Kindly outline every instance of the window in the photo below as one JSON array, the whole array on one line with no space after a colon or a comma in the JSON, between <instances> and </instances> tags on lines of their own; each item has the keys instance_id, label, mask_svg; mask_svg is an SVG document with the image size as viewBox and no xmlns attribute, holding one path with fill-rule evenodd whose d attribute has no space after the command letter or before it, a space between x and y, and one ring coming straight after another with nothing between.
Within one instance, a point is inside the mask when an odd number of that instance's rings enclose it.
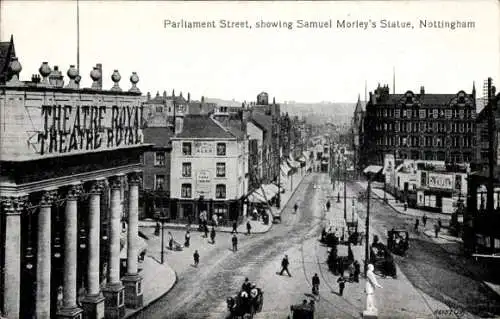
<instances>
[{"instance_id":1,"label":"window","mask_svg":"<svg viewBox=\"0 0 500 319\"><path fill-rule=\"evenodd\" d=\"M161 191L165 190L165 176L163 175L155 175L155 190L159 190Z\"/></svg>"},{"instance_id":2,"label":"window","mask_svg":"<svg viewBox=\"0 0 500 319\"><path fill-rule=\"evenodd\" d=\"M400 111L401 110L398 109L394 110L394 116L395 118L399 118L400 116Z\"/></svg>"},{"instance_id":3,"label":"window","mask_svg":"<svg viewBox=\"0 0 500 319\"><path fill-rule=\"evenodd\" d=\"M161 106L156 106L156 112L161 112L159 113L163 112L163 107Z\"/></svg>"},{"instance_id":4,"label":"window","mask_svg":"<svg viewBox=\"0 0 500 319\"><path fill-rule=\"evenodd\" d=\"M165 152L155 152L154 165L157 166L165 166Z\"/></svg>"},{"instance_id":5,"label":"window","mask_svg":"<svg viewBox=\"0 0 500 319\"><path fill-rule=\"evenodd\" d=\"M225 156L226 154L226 144L224 143L217 143L217 156Z\"/></svg>"},{"instance_id":6,"label":"window","mask_svg":"<svg viewBox=\"0 0 500 319\"><path fill-rule=\"evenodd\" d=\"M192 168L191 163L187 162L189 163L182 163L182 177L191 177L192 175Z\"/></svg>"},{"instance_id":7,"label":"window","mask_svg":"<svg viewBox=\"0 0 500 319\"><path fill-rule=\"evenodd\" d=\"M226 175L226 164L224 163L216 163L216 177L225 177Z\"/></svg>"},{"instance_id":8,"label":"window","mask_svg":"<svg viewBox=\"0 0 500 319\"><path fill-rule=\"evenodd\" d=\"M182 143L182 149L183 155L192 155L191 143Z\"/></svg>"},{"instance_id":9,"label":"window","mask_svg":"<svg viewBox=\"0 0 500 319\"><path fill-rule=\"evenodd\" d=\"M191 198L192 196L192 188L191 184L182 184L181 187L181 197L184 198Z\"/></svg>"},{"instance_id":10,"label":"window","mask_svg":"<svg viewBox=\"0 0 500 319\"><path fill-rule=\"evenodd\" d=\"M221 199L226 198L226 185L222 184L217 184L216 187L216 196L214 196L218 199Z\"/></svg>"}]
</instances>

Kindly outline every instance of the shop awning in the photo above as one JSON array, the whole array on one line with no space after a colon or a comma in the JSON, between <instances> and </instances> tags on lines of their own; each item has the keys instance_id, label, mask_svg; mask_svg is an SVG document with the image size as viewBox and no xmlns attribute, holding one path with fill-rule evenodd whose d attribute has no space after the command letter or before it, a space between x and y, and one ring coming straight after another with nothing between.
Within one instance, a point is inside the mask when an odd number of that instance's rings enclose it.
<instances>
[{"instance_id":1,"label":"shop awning","mask_svg":"<svg viewBox=\"0 0 500 319\"><path fill-rule=\"evenodd\" d=\"M289 165L285 163L281 163L281 171L283 174L283 175L287 176L291 169Z\"/></svg>"},{"instance_id":2,"label":"shop awning","mask_svg":"<svg viewBox=\"0 0 500 319\"><path fill-rule=\"evenodd\" d=\"M248 200L253 203L266 203L265 197L263 196L261 188L260 187L256 189L248 196Z\"/></svg>"},{"instance_id":3,"label":"shop awning","mask_svg":"<svg viewBox=\"0 0 500 319\"><path fill-rule=\"evenodd\" d=\"M383 167L378 165L370 165L364 169L363 172L365 174L369 173L376 174L380 173L383 169Z\"/></svg>"}]
</instances>

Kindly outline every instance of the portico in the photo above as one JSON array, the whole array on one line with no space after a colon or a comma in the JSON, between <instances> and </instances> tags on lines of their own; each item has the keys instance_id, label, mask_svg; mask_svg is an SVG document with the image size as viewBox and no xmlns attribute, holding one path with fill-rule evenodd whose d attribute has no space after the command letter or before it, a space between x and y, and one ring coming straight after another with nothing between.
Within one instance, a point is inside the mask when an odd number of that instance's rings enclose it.
<instances>
[{"instance_id":1,"label":"portico","mask_svg":"<svg viewBox=\"0 0 500 319\"><path fill-rule=\"evenodd\" d=\"M11 79L1 86L0 107L5 117L0 124L1 131L0 230L5 234L0 256L3 271L1 278L3 297L0 301L3 315L9 318L120 318L125 315L125 306L136 308L142 305L141 275L138 270L138 193L142 175L140 157L148 146L143 143L141 118L142 98L136 85L138 78L135 72L131 77L132 89L123 93L118 84L121 78L116 70L111 77L116 86L107 91L94 86L90 89L80 89L78 72L73 66L68 70L69 84L63 88L62 83L51 83L46 79L52 71L45 62L40 68L41 82L19 82L20 62L15 59L10 63ZM120 236L122 232L121 221L127 222L127 274L120 274ZM94 68L90 76L95 83L101 79L100 71ZM136 289L128 289L130 281ZM124 220L124 202L127 216Z\"/></svg>"}]
</instances>

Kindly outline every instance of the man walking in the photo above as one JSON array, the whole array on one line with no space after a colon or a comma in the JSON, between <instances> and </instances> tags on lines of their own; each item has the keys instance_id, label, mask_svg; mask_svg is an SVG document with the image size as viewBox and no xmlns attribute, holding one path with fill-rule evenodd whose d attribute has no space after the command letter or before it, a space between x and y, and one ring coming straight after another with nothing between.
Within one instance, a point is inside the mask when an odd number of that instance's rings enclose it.
<instances>
[{"instance_id":1,"label":"man walking","mask_svg":"<svg viewBox=\"0 0 500 319\"><path fill-rule=\"evenodd\" d=\"M211 240L212 244L215 244L215 238L216 234L215 231L215 227L212 227L212 229L210 235Z\"/></svg>"},{"instance_id":2,"label":"man walking","mask_svg":"<svg viewBox=\"0 0 500 319\"><path fill-rule=\"evenodd\" d=\"M288 269L289 262L288 257L286 254L285 256L282 260L281 264L282 268L280 272L280 275L283 275L283 272L286 271L290 278L291 276L291 275Z\"/></svg>"},{"instance_id":3,"label":"man walking","mask_svg":"<svg viewBox=\"0 0 500 319\"><path fill-rule=\"evenodd\" d=\"M424 214L422 218L422 220L424 228L426 227L427 217L425 213Z\"/></svg>"},{"instance_id":4,"label":"man walking","mask_svg":"<svg viewBox=\"0 0 500 319\"><path fill-rule=\"evenodd\" d=\"M233 233L237 233L237 222L235 221L233 221L232 228L233 230L232 231Z\"/></svg>"},{"instance_id":5,"label":"man walking","mask_svg":"<svg viewBox=\"0 0 500 319\"><path fill-rule=\"evenodd\" d=\"M316 295L319 295L319 289L320 281L319 277L317 273L316 272L312 278L312 293Z\"/></svg>"},{"instance_id":6,"label":"man walking","mask_svg":"<svg viewBox=\"0 0 500 319\"><path fill-rule=\"evenodd\" d=\"M237 247L238 241L236 234L233 234L232 241L232 243L233 251L237 251Z\"/></svg>"},{"instance_id":7,"label":"man walking","mask_svg":"<svg viewBox=\"0 0 500 319\"><path fill-rule=\"evenodd\" d=\"M198 252L196 249L193 255L194 261L194 266L197 267L199 263L199 257L200 257Z\"/></svg>"},{"instance_id":8,"label":"man walking","mask_svg":"<svg viewBox=\"0 0 500 319\"><path fill-rule=\"evenodd\" d=\"M343 275L343 273L338 279L337 281L339 285L339 295L342 296L343 296L343 292L345 287L346 280Z\"/></svg>"},{"instance_id":9,"label":"man walking","mask_svg":"<svg viewBox=\"0 0 500 319\"><path fill-rule=\"evenodd\" d=\"M252 228L250 223L248 220L246 224L247 231L247 235L250 235L251 233L251 228Z\"/></svg>"},{"instance_id":10,"label":"man walking","mask_svg":"<svg viewBox=\"0 0 500 319\"><path fill-rule=\"evenodd\" d=\"M331 204L329 200L328 200L326 204L326 207L327 211L330 211Z\"/></svg>"}]
</instances>

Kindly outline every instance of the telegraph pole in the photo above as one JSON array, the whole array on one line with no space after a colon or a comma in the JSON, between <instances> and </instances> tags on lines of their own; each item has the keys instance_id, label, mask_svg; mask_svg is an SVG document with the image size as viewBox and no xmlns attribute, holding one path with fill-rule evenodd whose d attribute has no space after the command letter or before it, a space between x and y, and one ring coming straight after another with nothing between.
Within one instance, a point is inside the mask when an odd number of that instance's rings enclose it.
<instances>
[{"instance_id":1,"label":"telegraph pole","mask_svg":"<svg viewBox=\"0 0 500 319\"><path fill-rule=\"evenodd\" d=\"M495 134L496 130L495 125L495 120L493 112L493 94L492 79L488 77L488 103L487 107L488 115L488 122L489 144L489 150L488 154L489 166L489 173L487 195L487 210L488 214L493 214L494 210L493 195L494 190L493 189L494 174L495 160L494 156L495 152L494 146ZM490 240L490 246L493 251L494 248L494 240L493 236Z\"/></svg>"},{"instance_id":2,"label":"telegraph pole","mask_svg":"<svg viewBox=\"0 0 500 319\"><path fill-rule=\"evenodd\" d=\"M346 202L347 204L346 197L346 191L347 173L346 166L347 162L345 158L344 159L344 220L347 220L347 213Z\"/></svg>"}]
</instances>

